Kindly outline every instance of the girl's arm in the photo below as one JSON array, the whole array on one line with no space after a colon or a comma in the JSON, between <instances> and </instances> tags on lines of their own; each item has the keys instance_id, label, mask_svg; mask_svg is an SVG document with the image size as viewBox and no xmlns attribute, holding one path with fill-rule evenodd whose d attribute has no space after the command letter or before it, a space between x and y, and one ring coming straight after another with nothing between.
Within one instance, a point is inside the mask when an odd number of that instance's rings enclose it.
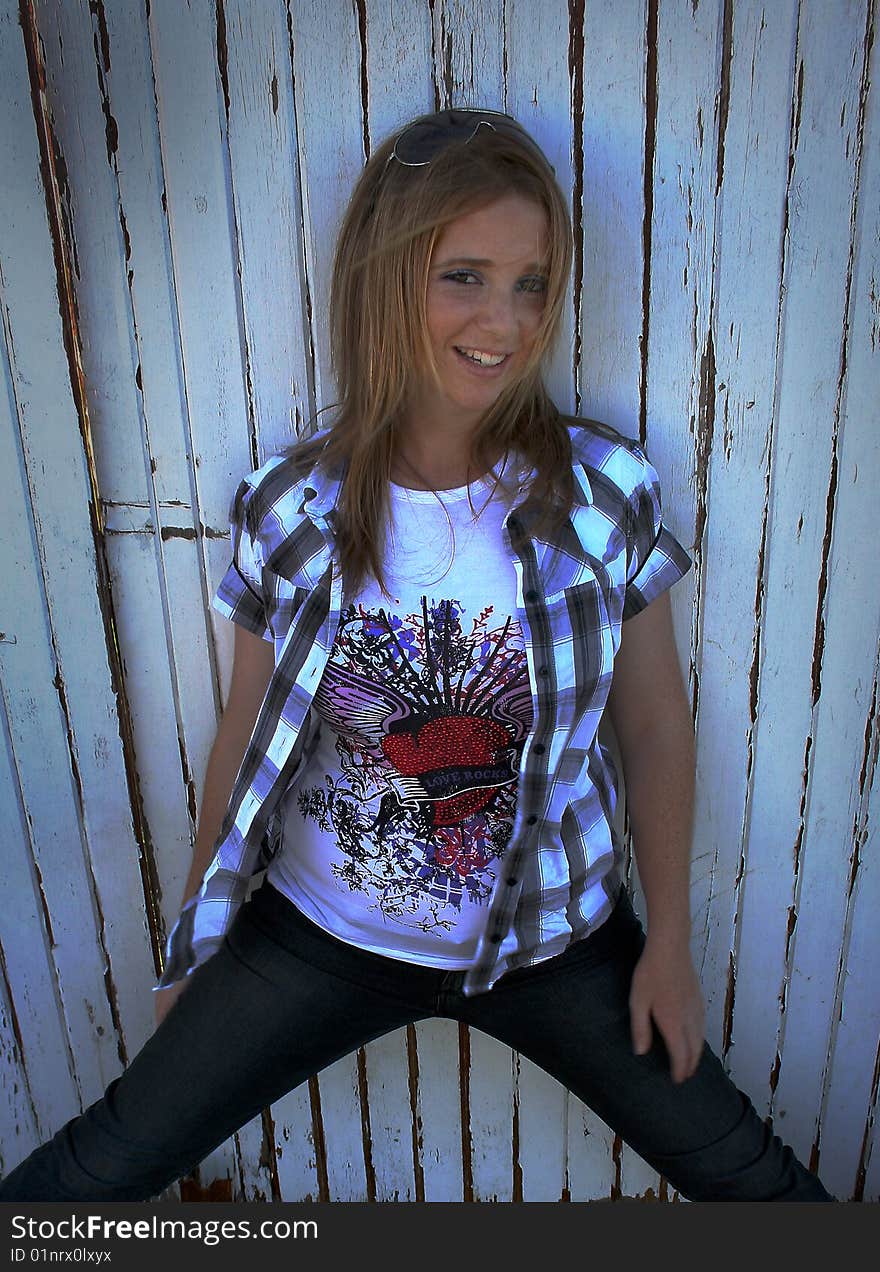
<instances>
[{"instance_id":1,"label":"girl's arm","mask_svg":"<svg viewBox=\"0 0 880 1272\"><path fill-rule=\"evenodd\" d=\"M204 874L214 855L214 848L229 801L234 783L274 668L274 645L236 624L233 667L229 696L219 724L208 762L191 868L185 884L182 905L198 890ZM157 1025L161 1021L188 982L183 980L155 993Z\"/></svg>"},{"instance_id":2,"label":"girl's arm","mask_svg":"<svg viewBox=\"0 0 880 1272\"><path fill-rule=\"evenodd\" d=\"M647 906L646 945L633 977L630 1006L634 1051L639 1054L650 1049L653 1023L659 1030L669 1052L673 1081L681 1082L696 1070L704 1042L704 1008L700 987L690 955L689 883L695 764L694 738L690 708L680 669L673 631L668 591L624 624L607 707L621 750L634 851Z\"/></svg>"}]
</instances>

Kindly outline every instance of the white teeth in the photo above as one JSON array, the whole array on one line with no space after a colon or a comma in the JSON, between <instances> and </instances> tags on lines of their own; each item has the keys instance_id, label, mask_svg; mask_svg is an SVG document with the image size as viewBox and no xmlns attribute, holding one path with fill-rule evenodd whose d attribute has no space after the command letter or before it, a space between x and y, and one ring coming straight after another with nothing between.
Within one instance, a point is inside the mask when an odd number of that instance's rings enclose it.
<instances>
[{"instance_id":1,"label":"white teeth","mask_svg":"<svg viewBox=\"0 0 880 1272\"><path fill-rule=\"evenodd\" d=\"M498 366L505 358L507 354L490 354L474 349L467 349L459 348L458 351L467 357L483 366Z\"/></svg>"}]
</instances>

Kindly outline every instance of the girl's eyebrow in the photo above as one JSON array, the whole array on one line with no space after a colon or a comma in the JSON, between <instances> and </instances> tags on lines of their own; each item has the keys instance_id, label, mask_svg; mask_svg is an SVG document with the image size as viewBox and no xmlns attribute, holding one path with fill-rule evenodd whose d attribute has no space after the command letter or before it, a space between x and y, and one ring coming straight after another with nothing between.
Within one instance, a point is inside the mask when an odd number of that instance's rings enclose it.
<instances>
[{"instance_id":1,"label":"girl's eyebrow","mask_svg":"<svg viewBox=\"0 0 880 1272\"><path fill-rule=\"evenodd\" d=\"M477 258L453 257L439 263L434 267L440 269L447 268L454 265L460 265L482 267L492 266L494 263L491 259L485 258ZM527 271L541 271L546 269L546 264L539 262L532 262L525 267Z\"/></svg>"}]
</instances>

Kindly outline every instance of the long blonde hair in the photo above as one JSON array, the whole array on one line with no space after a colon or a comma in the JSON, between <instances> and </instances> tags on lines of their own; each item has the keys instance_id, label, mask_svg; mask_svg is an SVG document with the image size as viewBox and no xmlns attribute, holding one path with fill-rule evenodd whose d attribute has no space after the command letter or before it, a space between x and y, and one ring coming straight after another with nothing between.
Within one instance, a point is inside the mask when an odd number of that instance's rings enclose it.
<instances>
[{"instance_id":1,"label":"long blonde hair","mask_svg":"<svg viewBox=\"0 0 880 1272\"><path fill-rule=\"evenodd\" d=\"M541 320L528 361L516 383L503 392L481 420L472 438L471 463L475 472L484 472L488 457L505 452L517 453L535 473L527 498L539 531L563 520L574 498L570 443L566 426L543 385L542 366L559 330L571 262L572 232L567 205L551 168L535 144L511 130L480 127L467 142L451 141L426 165L408 166L391 157L400 130L374 150L353 191L337 240L330 300L331 351L340 394L337 414L326 438L302 441L290 451L298 470L306 473L318 461L327 471L344 471L337 511L336 540L343 578L351 595L372 575L384 589L383 571L389 480L407 398L421 376L436 374L427 333L426 294L432 251L445 225L512 192L537 202L546 212L548 228L547 286Z\"/></svg>"}]
</instances>

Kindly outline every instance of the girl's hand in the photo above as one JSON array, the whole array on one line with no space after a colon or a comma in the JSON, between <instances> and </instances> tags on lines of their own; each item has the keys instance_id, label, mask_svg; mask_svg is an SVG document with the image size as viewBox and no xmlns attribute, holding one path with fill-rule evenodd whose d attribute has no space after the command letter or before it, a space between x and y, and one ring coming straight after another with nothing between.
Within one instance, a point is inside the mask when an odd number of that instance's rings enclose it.
<instances>
[{"instance_id":1,"label":"girl's hand","mask_svg":"<svg viewBox=\"0 0 880 1272\"><path fill-rule=\"evenodd\" d=\"M686 942L667 943L658 938L652 943L650 935L633 974L629 1002L634 1054L645 1054L652 1045L652 1022L658 1028L669 1054L673 1082L680 1083L693 1074L698 1065L704 1044L705 1009L700 985Z\"/></svg>"}]
</instances>

